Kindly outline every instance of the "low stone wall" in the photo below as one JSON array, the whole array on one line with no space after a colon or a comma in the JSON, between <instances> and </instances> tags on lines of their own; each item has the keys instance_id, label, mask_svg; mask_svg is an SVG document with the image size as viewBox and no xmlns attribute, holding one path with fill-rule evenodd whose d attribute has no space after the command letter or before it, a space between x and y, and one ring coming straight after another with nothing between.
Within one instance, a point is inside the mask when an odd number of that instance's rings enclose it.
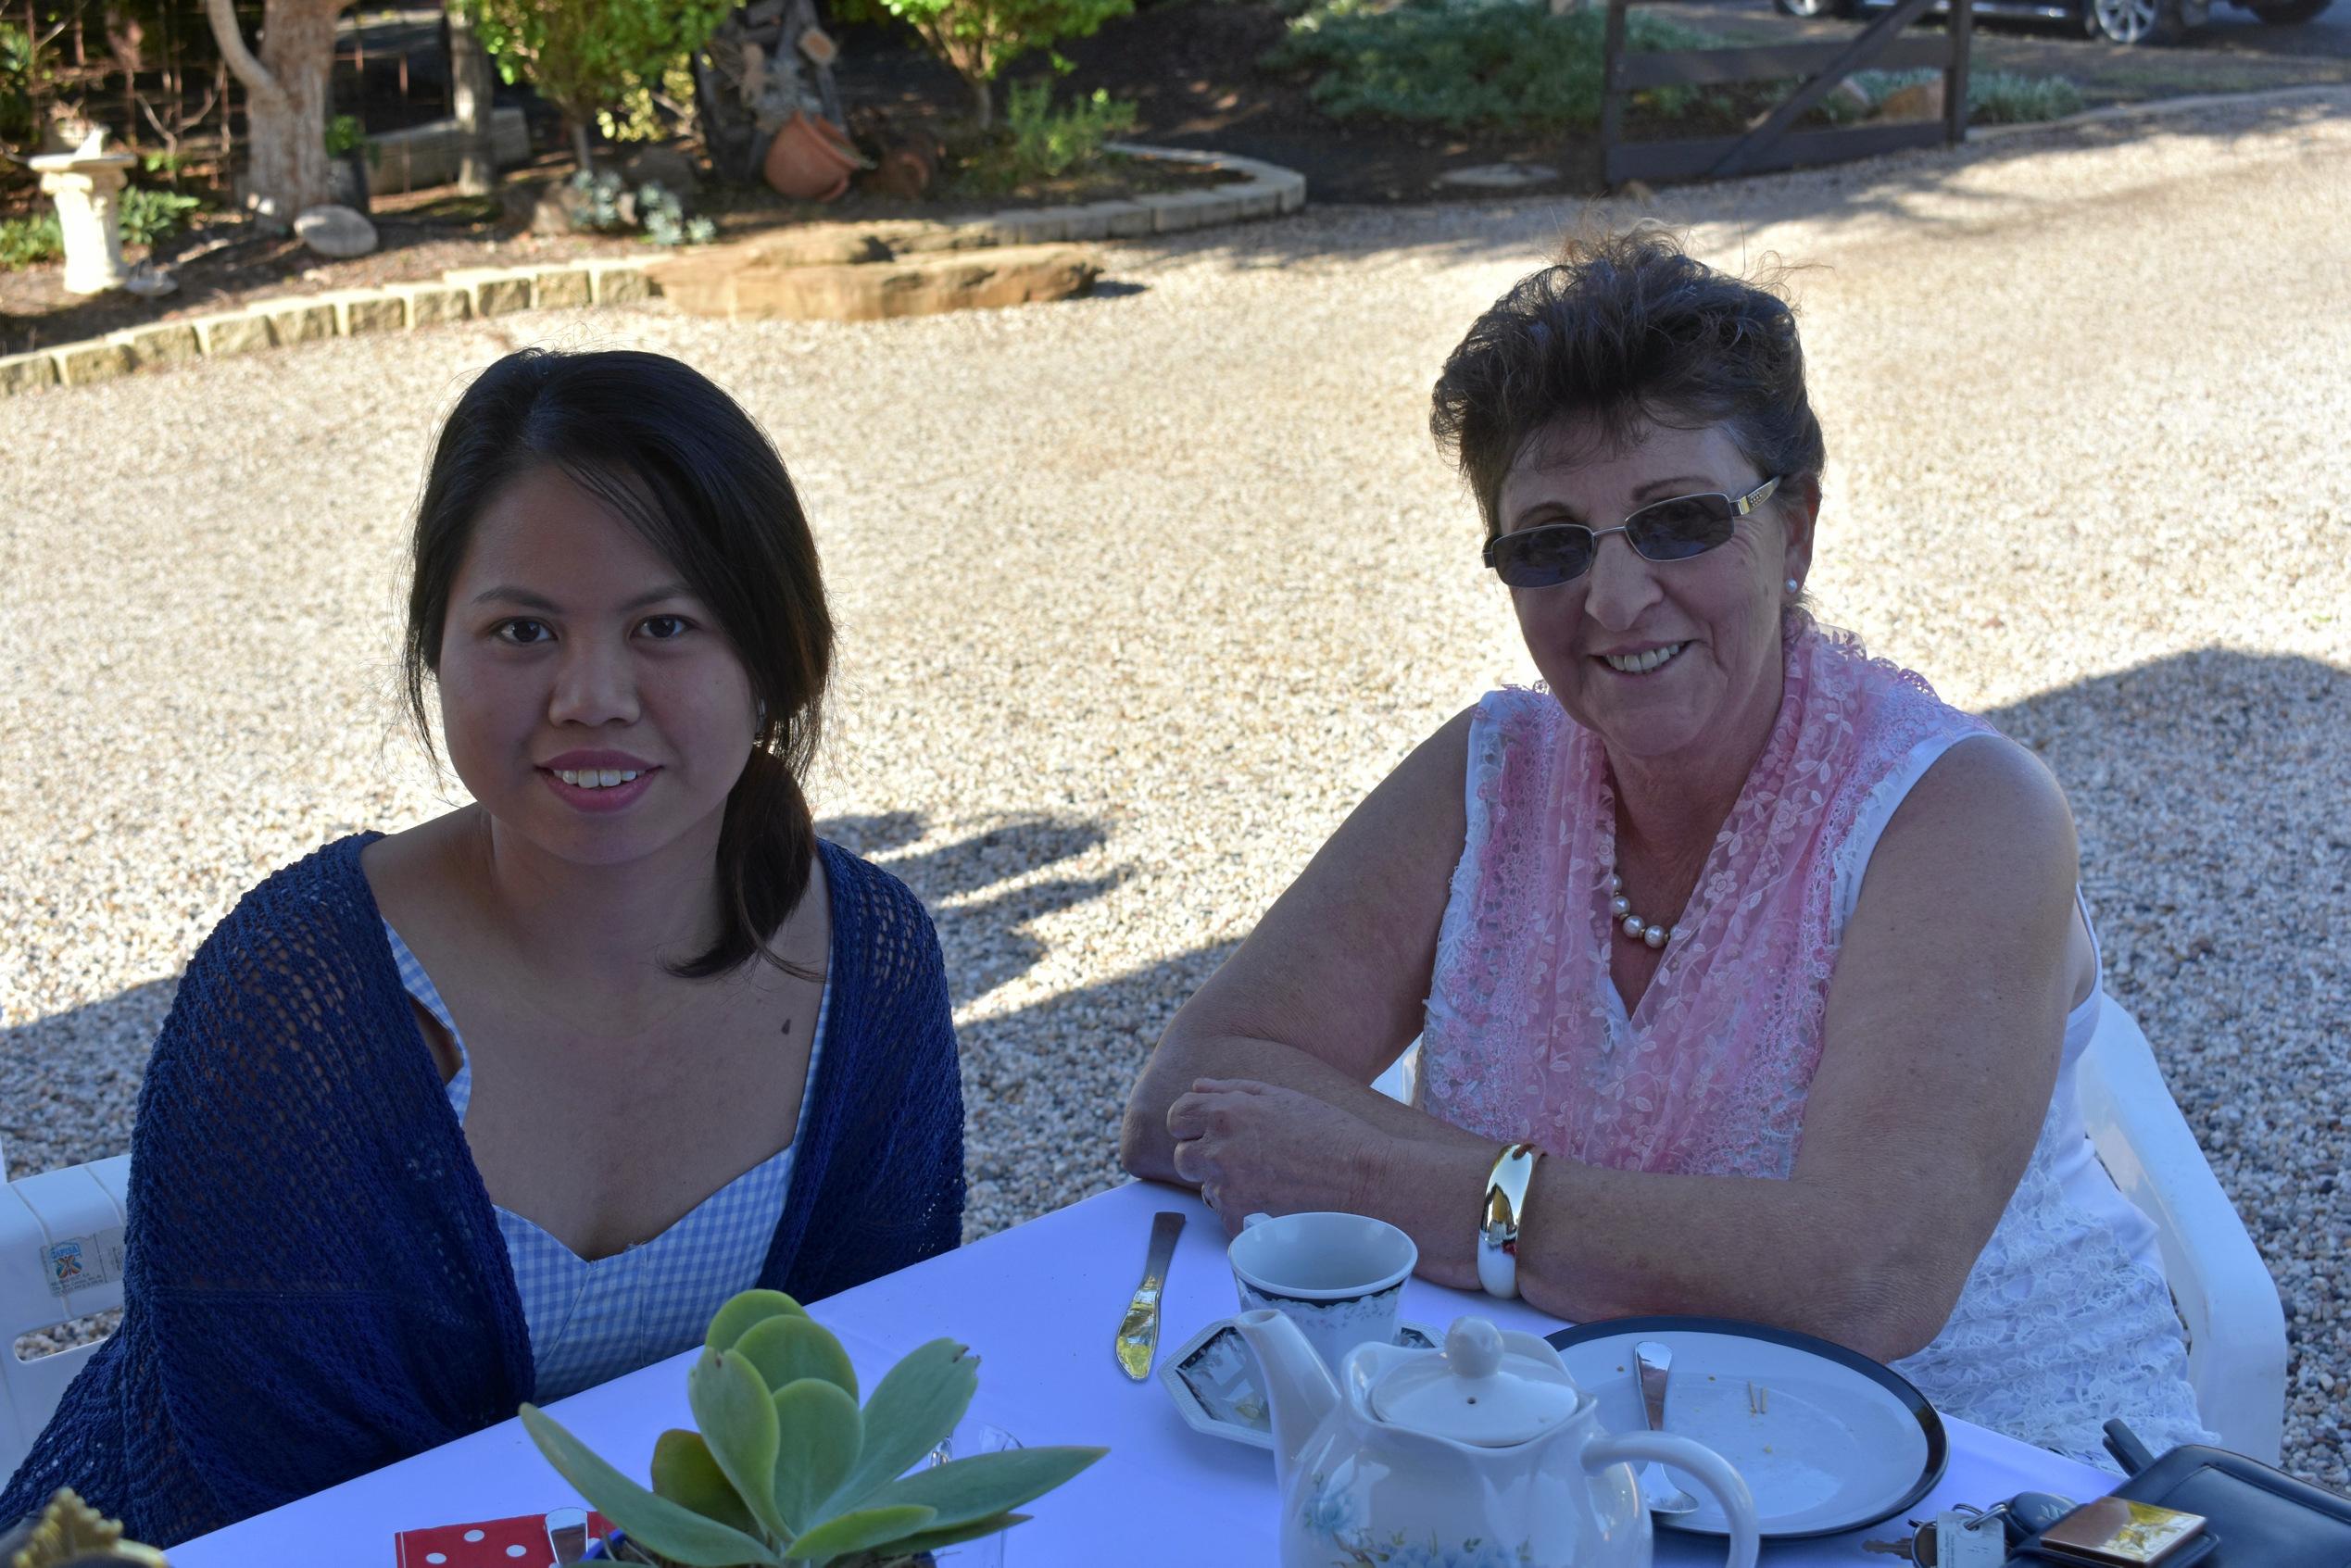
<instances>
[{"instance_id":1,"label":"low stone wall","mask_svg":"<svg viewBox=\"0 0 2351 1568\"><path fill-rule=\"evenodd\" d=\"M628 257L509 269L469 269L446 272L441 280L263 300L235 310L126 329L94 339L0 358L0 395L59 385L79 385L118 377L146 367L233 356L326 338L409 330L444 322L493 317L523 310L642 302L657 292L645 272L654 257Z\"/></svg>"},{"instance_id":2,"label":"low stone wall","mask_svg":"<svg viewBox=\"0 0 2351 1568\"><path fill-rule=\"evenodd\" d=\"M0 395L109 380L140 370L339 336L354 336L540 309L639 303L663 292L659 274L729 249L756 248L770 263L789 255L792 265L821 268L994 247L1025 247L1171 233L1293 212L1306 204L1306 182L1301 174L1259 160L1121 143L1113 148L1129 155L1214 166L1241 177L1220 186L1062 207L1006 210L965 219L801 225L728 246L590 258L570 263L450 270L439 280L261 300L237 310L156 323L0 359ZM992 295L974 294L973 304L1000 304Z\"/></svg>"}]
</instances>

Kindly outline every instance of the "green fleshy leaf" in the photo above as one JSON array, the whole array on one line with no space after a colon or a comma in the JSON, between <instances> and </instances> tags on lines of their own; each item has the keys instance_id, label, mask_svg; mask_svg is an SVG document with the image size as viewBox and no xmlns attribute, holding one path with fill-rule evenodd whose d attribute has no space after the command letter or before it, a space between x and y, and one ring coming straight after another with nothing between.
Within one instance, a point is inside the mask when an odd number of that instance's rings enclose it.
<instances>
[{"instance_id":1,"label":"green fleshy leaf","mask_svg":"<svg viewBox=\"0 0 2351 1568\"><path fill-rule=\"evenodd\" d=\"M688 1375L689 1404L716 1464L756 1519L772 1534L787 1539L791 1533L775 1509L773 1477L779 1438L775 1409L770 1395L748 1361L735 1353L705 1348Z\"/></svg>"},{"instance_id":2,"label":"green fleshy leaf","mask_svg":"<svg viewBox=\"0 0 2351 1568\"><path fill-rule=\"evenodd\" d=\"M837 1557L888 1546L924 1528L931 1522L932 1511L924 1507L906 1505L853 1512L831 1518L797 1538L790 1548L789 1562L817 1568Z\"/></svg>"},{"instance_id":3,"label":"green fleshy leaf","mask_svg":"<svg viewBox=\"0 0 2351 1568\"><path fill-rule=\"evenodd\" d=\"M820 1323L805 1316L782 1315L767 1319L748 1329L733 1347L733 1352L748 1360L773 1393L801 1378L819 1378L841 1387L854 1401L861 1393L852 1362L837 1338Z\"/></svg>"},{"instance_id":4,"label":"green fleshy leaf","mask_svg":"<svg viewBox=\"0 0 2351 1568\"><path fill-rule=\"evenodd\" d=\"M857 1460L862 1446L862 1418L854 1396L824 1378L807 1377L786 1384L773 1396L779 1434L773 1489L777 1512L794 1537L823 1518L822 1506L830 1499Z\"/></svg>"},{"instance_id":5,"label":"green fleshy leaf","mask_svg":"<svg viewBox=\"0 0 2351 1568\"><path fill-rule=\"evenodd\" d=\"M1047 1447L985 1453L915 1471L886 1486L864 1499L867 1506L909 1503L928 1506L936 1511L935 1527L950 1527L1004 1512L1032 1500L1074 1477L1109 1451L1102 1448Z\"/></svg>"},{"instance_id":6,"label":"green fleshy leaf","mask_svg":"<svg viewBox=\"0 0 2351 1568\"><path fill-rule=\"evenodd\" d=\"M1015 1512L1004 1512L949 1528L932 1529L890 1543L892 1551L906 1556L974 1540L1027 1521L1031 1515Z\"/></svg>"},{"instance_id":7,"label":"green fleshy leaf","mask_svg":"<svg viewBox=\"0 0 2351 1568\"><path fill-rule=\"evenodd\" d=\"M747 1534L758 1534L759 1524L725 1476L700 1434L684 1429L669 1429L658 1438L650 1467L655 1494Z\"/></svg>"},{"instance_id":8,"label":"green fleshy leaf","mask_svg":"<svg viewBox=\"0 0 2351 1568\"><path fill-rule=\"evenodd\" d=\"M977 1361L961 1343L941 1337L910 1351L877 1385L864 1410L864 1448L856 1465L833 1499L836 1505L854 1506L877 1488L904 1474L949 1436L968 1408L978 1384Z\"/></svg>"},{"instance_id":9,"label":"green fleshy leaf","mask_svg":"<svg viewBox=\"0 0 2351 1568\"><path fill-rule=\"evenodd\" d=\"M718 1350L732 1349L748 1329L760 1323L780 1316L806 1316L804 1310L796 1299L784 1292L766 1289L748 1289L729 1299L712 1318L706 1333L706 1347Z\"/></svg>"},{"instance_id":10,"label":"green fleshy leaf","mask_svg":"<svg viewBox=\"0 0 2351 1568\"><path fill-rule=\"evenodd\" d=\"M632 1537L655 1551L690 1568L780 1568L782 1561L761 1541L636 1486L534 1405L524 1402L519 1412L523 1425L547 1461L594 1507Z\"/></svg>"}]
</instances>

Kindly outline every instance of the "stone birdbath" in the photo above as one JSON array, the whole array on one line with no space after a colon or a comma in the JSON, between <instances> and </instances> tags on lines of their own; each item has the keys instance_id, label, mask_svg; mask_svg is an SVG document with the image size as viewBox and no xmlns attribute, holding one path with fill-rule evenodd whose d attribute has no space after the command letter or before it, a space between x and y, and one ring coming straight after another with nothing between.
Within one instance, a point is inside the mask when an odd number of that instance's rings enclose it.
<instances>
[{"instance_id":1,"label":"stone birdbath","mask_svg":"<svg viewBox=\"0 0 2351 1568\"><path fill-rule=\"evenodd\" d=\"M33 157L27 161L41 177L41 191L54 198L58 211L66 258L63 285L68 293L90 295L122 286L129 275L121 252L118 213L119 196L126 182L125 169L134 159L131 154L103 152L106 131L97 128L74 150Z\"/></svg>"}]
</instances>

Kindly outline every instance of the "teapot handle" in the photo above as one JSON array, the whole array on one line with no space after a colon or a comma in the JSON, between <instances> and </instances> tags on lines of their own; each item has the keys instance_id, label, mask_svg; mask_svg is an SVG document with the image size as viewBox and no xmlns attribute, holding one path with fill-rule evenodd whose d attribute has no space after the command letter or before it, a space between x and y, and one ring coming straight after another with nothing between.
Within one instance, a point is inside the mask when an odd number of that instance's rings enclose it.
<instances>
[{"instance_id":1,"label":"teapot handle","mask_svg":"<svg viewBox=\"0 0 2351 1568\"><path fill-rule=\"evenodd\" d=\"M1646 1463L1653 1461L1670 1465L1697 1480L1715 1498L1729 1522L1730 1534L1726 1568L1755 1568L1759 1548L1758 1519L1750 1489L1735 1469L1712 1450L1690 1439L1654 1432L1632 1432L1594 1439L1584 1449L1581 1462L1587 1473L1594 1473L1615 1462Z\"/></svg>"}]
</instances>

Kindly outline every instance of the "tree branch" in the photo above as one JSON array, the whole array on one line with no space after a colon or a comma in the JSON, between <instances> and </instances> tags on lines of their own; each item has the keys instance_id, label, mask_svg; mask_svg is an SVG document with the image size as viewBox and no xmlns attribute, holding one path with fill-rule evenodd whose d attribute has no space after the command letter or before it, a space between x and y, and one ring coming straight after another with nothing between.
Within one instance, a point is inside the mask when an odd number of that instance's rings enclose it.
<instances>
[{"instance_id":1,"label":"tree branch","mask_svg":"<svg viewBox=\"0 0 2351 1568\"><path fill-rule=\"evenodd\" d=\"M283 105L287 97L284 88L247 48L234 13L233 0L206 0L206 11L222 56L251 94L277 105Z\"/></svg>"}]
</instances>

